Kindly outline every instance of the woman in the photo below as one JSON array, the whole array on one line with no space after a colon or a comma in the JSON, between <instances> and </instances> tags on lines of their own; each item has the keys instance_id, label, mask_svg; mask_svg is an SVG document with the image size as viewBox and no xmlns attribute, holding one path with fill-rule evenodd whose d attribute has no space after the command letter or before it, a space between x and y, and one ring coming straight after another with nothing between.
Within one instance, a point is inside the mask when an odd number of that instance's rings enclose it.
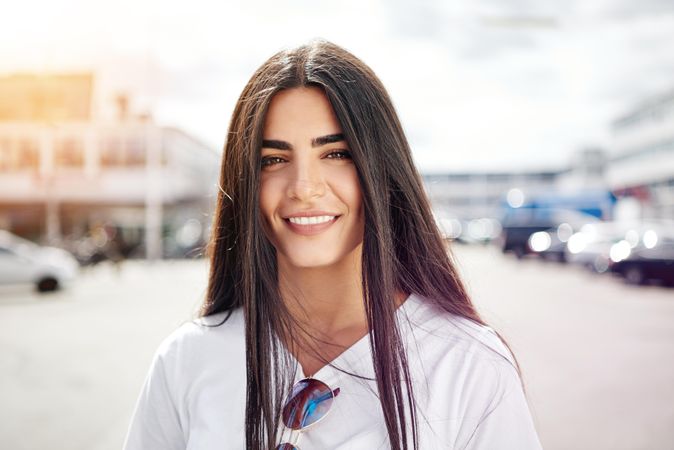
<instances>
[{"instance_id":1,"label":"woman","mask_svg":"<svg viewBox=\"0 0 674 450\"><path fill-rule=\"evenodd\" d=\"M209 286L199 319L178 329L159 348L137 406L125 449L375 449L540 449L520 382L517 364L499 336L484 324L468 297L439 234L401 126L388 95L380 81L366 65L342 48L322 40L274 55L257 70L241 94L232 117L222 161L221 184L213 230Z\"/></svg>"}]
</instances>

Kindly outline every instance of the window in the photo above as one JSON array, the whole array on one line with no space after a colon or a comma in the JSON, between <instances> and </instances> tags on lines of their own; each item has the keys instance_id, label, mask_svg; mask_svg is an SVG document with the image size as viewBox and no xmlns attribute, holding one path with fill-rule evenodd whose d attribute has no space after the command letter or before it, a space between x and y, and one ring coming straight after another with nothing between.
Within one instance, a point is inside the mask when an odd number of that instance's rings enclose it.
<instances>
[{"instance_id":1,"label":"window","mask_svg":"<svg viewBox=\"0 0 674 450\"><path fill-rule=\"evenodd\" d=\"M29 169L37 169L39 158L39 150L37 141L29 137L22 136L17 138L7 137L0 137L0 171L13 171Z\"/></svg>"},{"instance_id":2,"label":"window","mask_svg":"<svg viewBox=\"0 0 674 450\"><path fill-rule=\"evenodd\" d=\"M19 139L18 145L17 166L19 168L30 168L37 169L39 164L39 148L37 140L29 137L23 137Z\"/></svg>"},{"instance_id":3,"label":"window","mask_svg":"<svg viewBox=\"0 0 674 450\"><path fill-rule=\"evenodd\" d=\"M16 256L14 252L9 249L4 247L0 247L0 257L12 257Z\"/></svg>"},{"instance_id":4,"label":"window","mask_svg":"<svg viewBox=\"0 0 674 450\"><path fill-rule=\"evenodd\" d=\"M0 137L0 172L5 171L9 171L11 168L12 153L11 142L8 138L4 137Z\"/></svg>"},{"instance_id":5,"label":"window","mask_svg":"<svg viewBox=\"0 0 674 450\"><path fill-rule=\"evenodd\" d=\"M142 135L119 135L109 134L103 136L101 149L101 163L103 167L121 167L144 166L146 162L146 150L145 141Z\"/></svg>"},{"instance_id":6,"label":"window","mask_svg":"<svg viewBox=\"0 0 674 450\"><path fill-rule=\"evenodd\" d=\"M145 165L146 161L146 150L145 143L141 136L131 136L126 139L126 165L131 166L140 166Z\"/></svg>"},{"instance_id":7,"label":"window","mask_svg":"<svg viewBox=\"0 0 674 450\"><path fill-rule=\"evenodd\" d=\"M116 136L106 135L102 137L101 148L101 164L105 167L112 167L121 165L121 155L122 145L121 140Z\"/></svg>"},{"instance_id":8,"label":"window","mask_svg":"<svg viewBox=\"0 0 674 450\"><path fill-rule=\"evenodd\" d=\"M54 160L55 166L60 168L73 167L82 167L84 162L84 152L82 140L71 136L59 138L57 141L54 152Z\"/></svg>"}]
</instances>

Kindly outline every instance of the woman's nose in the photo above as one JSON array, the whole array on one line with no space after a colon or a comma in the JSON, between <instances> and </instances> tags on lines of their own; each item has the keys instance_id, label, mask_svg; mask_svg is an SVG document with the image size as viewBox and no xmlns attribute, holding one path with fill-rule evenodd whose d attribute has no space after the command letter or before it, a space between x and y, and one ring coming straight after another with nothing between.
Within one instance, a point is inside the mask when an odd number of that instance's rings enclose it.
<instances>
[{"instance_id":1,"label":"woman's nose","mask_svg":"<svg viewBox=\"0 0 674 450\"><path fill-rule=\"evenodd\" d=\"M314 163L310 162L294 161L295 168L292 172L292 179L289 180L287 194L291 198L302 201L309 200L320 197L325 194L325 181L322 176L320 169Z\"/></svg>"}]
</instances>

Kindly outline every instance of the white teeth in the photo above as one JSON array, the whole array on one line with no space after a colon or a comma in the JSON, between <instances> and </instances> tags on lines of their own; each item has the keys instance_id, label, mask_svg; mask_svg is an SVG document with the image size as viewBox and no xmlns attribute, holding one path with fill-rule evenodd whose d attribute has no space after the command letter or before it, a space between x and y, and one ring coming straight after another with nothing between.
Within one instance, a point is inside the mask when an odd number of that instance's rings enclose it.
<instances>
[{"instance_id":1,"label":"white teeth","mask_svg":"<svg viewBox=\"0 0 674 450\"><path fill-rule=\"evenodd\" d=\"M295 224L304 225L318 224L328 222L334 219L337 216L313 216L309 217L293 217L289 218L290 222Z\"/></svg>"}]
</instances>

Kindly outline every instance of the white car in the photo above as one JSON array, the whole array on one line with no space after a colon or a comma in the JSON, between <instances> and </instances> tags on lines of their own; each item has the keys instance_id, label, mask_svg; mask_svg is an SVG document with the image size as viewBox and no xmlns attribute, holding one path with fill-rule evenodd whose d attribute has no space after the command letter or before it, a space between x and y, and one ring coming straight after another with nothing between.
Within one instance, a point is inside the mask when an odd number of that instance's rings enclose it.
<instances>
[{"instance_id":1,"label":"white car","mask_svg":"<svg viewBox=\"0 0 674 450\"><path fill-rule=\"evenodd\" d=\"M34 284L39 292L53 291L69 283L77 276L79 265L76 259L68 252L59 248L43 247L0 229L0 285L15 284Z\"/></svg>"}]
</instances>

